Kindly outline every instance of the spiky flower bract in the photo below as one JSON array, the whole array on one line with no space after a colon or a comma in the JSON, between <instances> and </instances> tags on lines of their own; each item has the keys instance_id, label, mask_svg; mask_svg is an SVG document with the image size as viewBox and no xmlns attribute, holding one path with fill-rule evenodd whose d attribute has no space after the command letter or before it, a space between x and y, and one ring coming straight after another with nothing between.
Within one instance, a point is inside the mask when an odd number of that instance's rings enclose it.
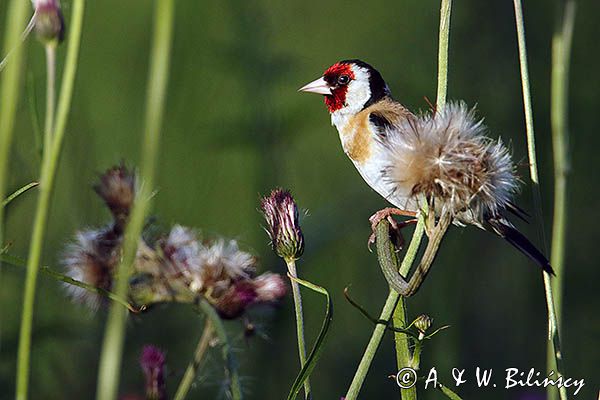
<instances>
[{"instance_id":1,"label":"spiky flower bract","mask_svg":"<svg viewBox=\"0 0 600 400\"><path fill-rule=\"evenodd\" d=\"M262 198L261 203L261 209L267 223L266 229L271 241L273 249L279 256L287 261L297 259L303 254L304 248L304 238L298 220L298 208L290 192L279 188L272 191L269 196Z\"/></svg>"},{"instance_id":2,"label":"spiky flower bract","mask_svg":"<svg viewBox=\"0 0 600 400\"><path fill-rule=\"evenodd\" d=\"M463 103L447 103L443 109L435 112L407 118L400 125L398 133L387 138L384 145L389 147L386 173L386 177L394 182L403 182L402 187L411 188L411 192L402 194L405 198L414 199L422 196L434 201L436 210L450 212L459 220L470 223L482 220L482 215L494 215L500 210L504 209L518 189L514 166L507 148L500 139L494 140L486 136L486 128L482 120L476 118L475 109L470 109Z\"/></svg>"}]
</instances>

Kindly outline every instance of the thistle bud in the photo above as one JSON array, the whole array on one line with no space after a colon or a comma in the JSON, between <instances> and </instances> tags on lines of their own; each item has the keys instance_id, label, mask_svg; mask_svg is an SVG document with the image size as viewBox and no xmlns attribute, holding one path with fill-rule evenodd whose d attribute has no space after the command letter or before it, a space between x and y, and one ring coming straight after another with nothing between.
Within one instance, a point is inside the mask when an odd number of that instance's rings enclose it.
<instances>
[{"instance_id":1,"label":"thistle bud","mask_svg":"<svg viewBox=\"0 0 600 400\"><path fill-rule=\"evenodd\" d=\"M60 43L64 38L65 25L63 16L61 10L60 4L58 0L31 0L35 11L34 18L34 29L39 39L44 43Z\"/></svg>"},{"instance_id":2,"label":"thistle bud","mask_svg":"<svg viewBox=\"0 0 600 400\"><path fill-rule=\"evenodd\" d=\"M123 164L108 169L105 173L100 176L100 182L94 186L94 190L103 200L111 212L115 220L115 225L123 230L126 223L134 201L135 195L135 174Z\"/></svg>"},{"instance_id":3,"label":"thistle bud","mask_svg":"<svg viewBox=\"0 0 600 400\"><path fill-rule=\"evenodd\" d=\"M425 314L421 315L415 319L414 324L415 328L419 331L420 335L424 335L425 333L430 327L433 321L432 318Z\"/></svg>"},{"instance_id":4,"label":"thistle bud","mask_svg":"<svg viewBox=\"0 0 600 400\"><path fill-rule=\"evenodd\" d=\"M289 191L280 189L274 189L269 196L264 197L261 201L261 208L267 223L266 229L271 241L272 246L275 252L281 257L287 261L298 259L302 254L304 250L304 238L298 220L298 208L292 196Z\"/></svg>"},{"instance_id":5,"label":"thistle bud","mask_svg":"<svg viewBox=\"0 0 600 400\"><path fill-rule=\"evenodd\" d=\"M143 349L140 359L140 364L146 379L146 398L153 400L166 400L166 393L164 377L165 357L164 353L156 347L151 345L147 345Z\"/></svg>"}]
</instances>

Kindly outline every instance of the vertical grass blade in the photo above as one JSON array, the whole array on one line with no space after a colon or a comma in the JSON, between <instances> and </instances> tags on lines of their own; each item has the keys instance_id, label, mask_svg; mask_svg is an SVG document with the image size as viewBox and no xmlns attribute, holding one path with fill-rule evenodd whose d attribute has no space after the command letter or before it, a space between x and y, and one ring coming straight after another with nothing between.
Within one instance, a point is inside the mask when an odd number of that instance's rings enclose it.
<instances>
[{"instance_id":1,"label":"vertical grass blade","mask_svg":"<svg viewBox=\"0 0 600 400\"><path fill-rule=\"evenodd\" d=\"M124 238L122 259L119 265L115 294L122 298L127 296L128 279L135 256L145 217L150 205L156 167L161 128L164 112L164 107L169 70L174 15L174 0L156 0L155 4L153 36L150 63L145 120L145 134L142 149L142 158L140 172L140 185ZM111 304L106 325L99 368L96 398L100 400L113 400L117 398L127 312L119 305Z\"/></svg>"},{"instance_id":2,"label":"vertical grass blade","mask_svg":"<svg viewBox=\"0 0 600 400\"><path fill-rule=\"evenodd\" d=\"M7 179L7 172L10 149L12 142L17 104L19 103L21 74L23 69L22 64L22 57L23 49L20 45L20 35L26 25L29 2L21 0L11 0L6 17L6 27L4 44L0 58L12 51L10 60L7 60L6 68L0 71L0 199L4 199L5 195ZM4 209L0 206L0 248L4 241Z\"/></svg>"},{"instance_id":3,"label":"vertical grass blade","mask_svg":"<svg viewBox=\"0 0 600 400\"><path fill-rule=\"evenodd\" d=\"M569 0L559 4L558 16L552 42L551 108L551 119L554 162L554 205L551 256L551 263L557 275L552 282L557 323L559 331L561 326L562 297L565 271L564 265L566 234L567 192L567 176L569 167L568 152L568 97L569 65L572 39L575 17L575 0ZM547 367L549 371L557 369L553 344L549 342L547 353ZM558 398L556 390L549 390L548 395L549 400L554 400Z\"/></svg>"},{"instance_id":4,"label":"vertical grass blade","mask_svg":"<svg viewBox=\"0 0 600 400\"><path fill-rule=\"evenodd\" d=\"M50 148L45 149L42 163L39 189L40 193L38 199L27 264L27 272L26 276L17 364L17 400L27 400L31 343L31 335L37 279L43 247L51 198L68 115L70 108L79 52L84 10L84 0L75 0L73 3L69 39L56 118L56 124L52 133L52 142Z\"/></svg>"},{"instance_id":5,"label":"vertical grass blade","mask_svg":"<svg viewBox=\"0 0 600 400\"><path fill-rule=\"evenodd\" d=\"M530 167L530 174L533 185L533 192L536 222L543 249L547 246L544 232L542 206L535 146L535 138L529 78L524 24L521 0L514 0L515 18L518 42L522 86L526 127L528 150L528 155ZM564 370L557 317L556 315L551 277L547 272L543 272L545 294L548 312L549 332L549 336L552 342L554 358L557 367L557 371L559 375L563 376ZM559 391L561 400L567 400L566 388L562 387Z\"/></svg>"},{"instance_id":6,"label":"vertical grass blade","mask_svg":"<svg viewBox=\"0 0 600 400\"><path fill-rule=\"evenodd\" d=\"M448 53L449 43L450 23L452 0L442 0L441 3L440 15L439 36L438 61L438 77L437 90L436 109L441 110L446 103L447 93L448 65Z\"/></svg>"}]
</instances>

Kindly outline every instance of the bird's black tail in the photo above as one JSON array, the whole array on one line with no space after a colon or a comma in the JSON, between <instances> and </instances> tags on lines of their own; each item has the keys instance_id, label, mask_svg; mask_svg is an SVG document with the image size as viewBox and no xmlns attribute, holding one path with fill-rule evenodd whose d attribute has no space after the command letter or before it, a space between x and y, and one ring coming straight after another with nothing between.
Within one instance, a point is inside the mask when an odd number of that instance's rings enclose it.
<instances>
[{"instance_id":1,"label":"bird's black tail","mask_svg":"<svg viewBox=\"0 0 600 400\"><path fill-rule=\"evenodd\" d=\"M545 271L555 276L555 274L547 258L521 233L506 220L502 218L489 218L487 221L494 232L503 238L520 251L527 256L537 264Z\"/></svg>"}]
</instances>

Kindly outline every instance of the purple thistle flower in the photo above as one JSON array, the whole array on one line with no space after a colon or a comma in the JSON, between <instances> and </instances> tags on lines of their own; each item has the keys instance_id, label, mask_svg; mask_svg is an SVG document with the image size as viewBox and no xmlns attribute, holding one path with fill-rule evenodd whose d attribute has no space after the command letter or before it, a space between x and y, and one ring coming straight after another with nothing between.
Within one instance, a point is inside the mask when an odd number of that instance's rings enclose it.
<instances>
[{"instance_id":1,"label":"purple thistle flower","mask_svg":"<svg viewBox=\"0 0 600 400\"><path fill-rule=\"evenodd\" d=\"M32 0L32 4L34 8L34 28L37 35L40 40L45 43L57 42L58 43L62 42L64 38L65 26L59 0Z\"/></svg>"},{"instance_id":2,"label":"purple thistle flower","mask_svg":"<svg viewBox=\"0 0 600 400\"><path fill-rule=\"evenodd\" d=\"M260 304L271 303L278 301L285 296L287 292L287 288L283 279L280 275L270 273L266 273L253 279L243 279L233 283L231 287L217 300L215 307L223 319L233 319L242 315L249 307Z\"/></svg>"},{"instance_id":3,"label":"purple thistle flower","mask_svg":"<svg viewBox=\"0 0 600 400\"><path fill-rule=\"evenodd\" d=\"M257 296L256 290L252 281L250 280L241 280L234 283L216 302L215 307L221 317L225 319L234 319L242 315L248 307L255 303Z\"/></svg>"},{"instance_id":4,"label":"purple thistle flower","mask_svg":"<svg viewBox=\"0 0 600 400\"><path fill-rule=\"evenodd\" d=\"M298 259L302 254L304 250L304 238L298 220L298 208L292 196L289 191L278 188L272 191L269 196L262 198L261 203L261 209L267 223L266 230L270 238L273 249L278 255L287 261Z\"/></svg>"},{"instance_id":5,"label":"purple thistle flower","mask_svg":"<svg viewBox=\"0 0 600 400\"><path fill-rule=\"evenodd\" d=\"M165 354L158 348L152 345L147 345L143 348L140 360L140 364L146 379L146 398L153 400L166 400L166 392L164 378L164 371L166 359Z\"/></svg>"}]
</instances>

